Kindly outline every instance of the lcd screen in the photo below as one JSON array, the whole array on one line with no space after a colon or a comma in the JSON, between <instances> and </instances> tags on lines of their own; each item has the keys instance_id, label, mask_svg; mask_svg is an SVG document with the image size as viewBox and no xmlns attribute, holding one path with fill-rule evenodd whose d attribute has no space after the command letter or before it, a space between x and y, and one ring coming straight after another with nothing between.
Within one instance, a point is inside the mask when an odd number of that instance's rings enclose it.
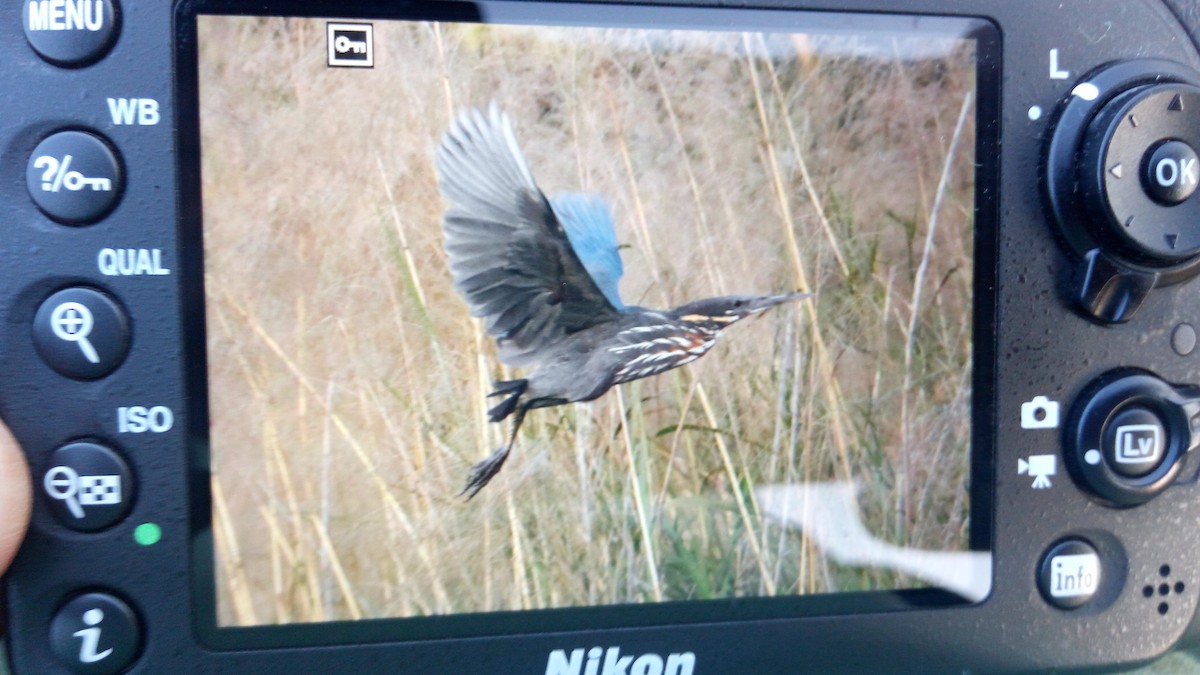
<instances>
[{"instance_id":1,"label":"lcd screen","mask_svg":"<svg viewBox=\"0 0 1200 675\"><path fill-rule=\"evenodd\" d=\"M979 601L990 591L990 561L972 494L973 422L988 402L973 394L975 359L992 336L976 295L995 263L982 254L978 168L995 160L981 140L981 69L982 21L778 12L479 5L478 10L381 17L194 16L209 431L211 592L218 626L253 626L359 619L403 619L414 637L486 632L466 616L520 615L520 628L704 620L740 611L776 616L799 609L808 596L933 588L960 602ZM784 296L744 315L708 298ZM482 486L472 468L512 442L507 461ZM561 293L520 293L554 278ZM626 361L601 374L591 355ZM586 328L586 347L557 349ZM586 383L595 397L571 395Z\"/></svg>"}]
</instances>

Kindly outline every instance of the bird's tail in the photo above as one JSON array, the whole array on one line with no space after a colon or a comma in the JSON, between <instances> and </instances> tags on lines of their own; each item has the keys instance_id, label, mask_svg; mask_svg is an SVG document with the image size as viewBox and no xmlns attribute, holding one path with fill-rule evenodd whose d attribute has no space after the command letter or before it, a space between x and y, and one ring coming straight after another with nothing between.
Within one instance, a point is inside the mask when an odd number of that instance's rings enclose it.
<instances>
[{"instance_id":1,"label":"bird's tail","mask_svg":"<svg viewBox=\"0 0 1200 675\"><path fill-rule=\"evenodd\" d=\"M525 391L528 385L528 381L523 379L504 381L498 381L494 383L494 389L488 397L501 396L506 396L501 402L488 411L490 422L498 422L506 418L516 410L521 396Z\"/></svg>"}]
</instances>

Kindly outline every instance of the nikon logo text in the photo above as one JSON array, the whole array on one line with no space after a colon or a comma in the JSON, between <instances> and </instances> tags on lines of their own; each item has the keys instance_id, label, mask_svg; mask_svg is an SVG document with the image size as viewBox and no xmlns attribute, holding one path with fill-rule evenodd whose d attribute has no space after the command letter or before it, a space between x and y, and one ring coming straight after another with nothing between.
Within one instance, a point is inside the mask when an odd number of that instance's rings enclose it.
<instances>
[{"instance_id":1,"label":"nikon logo text","mask_svg":"<svg viewBox=\"0 0 1200 675\"><path fill-rule=\"evenodd\" d=\"M587 650L581 648L572 650L569 655L565 650L555 650L550 653L545 675L694 675L696 657L693 652L673 653L665 656L649 653L636 656L622 656L619 647L611 647L604 649L598 646Z\"/></svg>"}]
</instances>

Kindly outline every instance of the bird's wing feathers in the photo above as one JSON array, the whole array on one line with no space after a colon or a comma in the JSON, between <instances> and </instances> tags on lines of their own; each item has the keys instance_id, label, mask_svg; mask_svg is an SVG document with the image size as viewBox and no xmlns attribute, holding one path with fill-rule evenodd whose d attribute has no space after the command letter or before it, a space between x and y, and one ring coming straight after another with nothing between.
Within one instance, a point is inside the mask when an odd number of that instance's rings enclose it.
<instances>
[{"instance_id":1,"label":"bird's wing feathers","mask_svg":"<svg viewBox=\"0 0 1200 675\"><path fill-rule=\"evenodd\" d=\"M550 202L569 239L573 249L596 284L612 305L619 309L624 309L619 293L619 283L623 270L611 214L603 198L595 194L563 193L550 198Z\"/></svg>"},{"instance_id":2,"label":"bird's wing feathers","mask_svg":"<svg viewBox=\"0 0 1200 675\"><path fill-rule=\"evenodd\" d=\"M594 281L573 249L556 214L537 186L517 144L508 117L493 105L486 114L475 109L462 112L442 139L436 159L440 190L450 205L443 220L445 244L456 289L465 297L473 316L484 318L487 332L498 340L501 359L511 365L524 365L538 360L538 353L566 335L606 321L618 312Z\"/></svg>"}]
</instances>

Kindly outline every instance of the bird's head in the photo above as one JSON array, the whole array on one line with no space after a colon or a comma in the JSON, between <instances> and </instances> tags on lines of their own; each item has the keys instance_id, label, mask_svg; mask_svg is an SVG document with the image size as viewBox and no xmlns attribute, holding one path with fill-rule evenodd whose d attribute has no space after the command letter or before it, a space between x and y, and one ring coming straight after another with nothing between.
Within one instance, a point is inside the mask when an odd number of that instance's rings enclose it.
<instances>
[{"instance_id":1,"label":"bird's head","mask_svg":"<svg viewBox=\"0 0 1200 675\"><path fill-rule=\"evenodd\" d=\"M811 293L801 293L797 292L767 296L724 296L708 298L687 303L676 308L671 312L677 320L717 332L748 316L755 315L777 305L810 297Z\"/></svg>"}]
</instances>

